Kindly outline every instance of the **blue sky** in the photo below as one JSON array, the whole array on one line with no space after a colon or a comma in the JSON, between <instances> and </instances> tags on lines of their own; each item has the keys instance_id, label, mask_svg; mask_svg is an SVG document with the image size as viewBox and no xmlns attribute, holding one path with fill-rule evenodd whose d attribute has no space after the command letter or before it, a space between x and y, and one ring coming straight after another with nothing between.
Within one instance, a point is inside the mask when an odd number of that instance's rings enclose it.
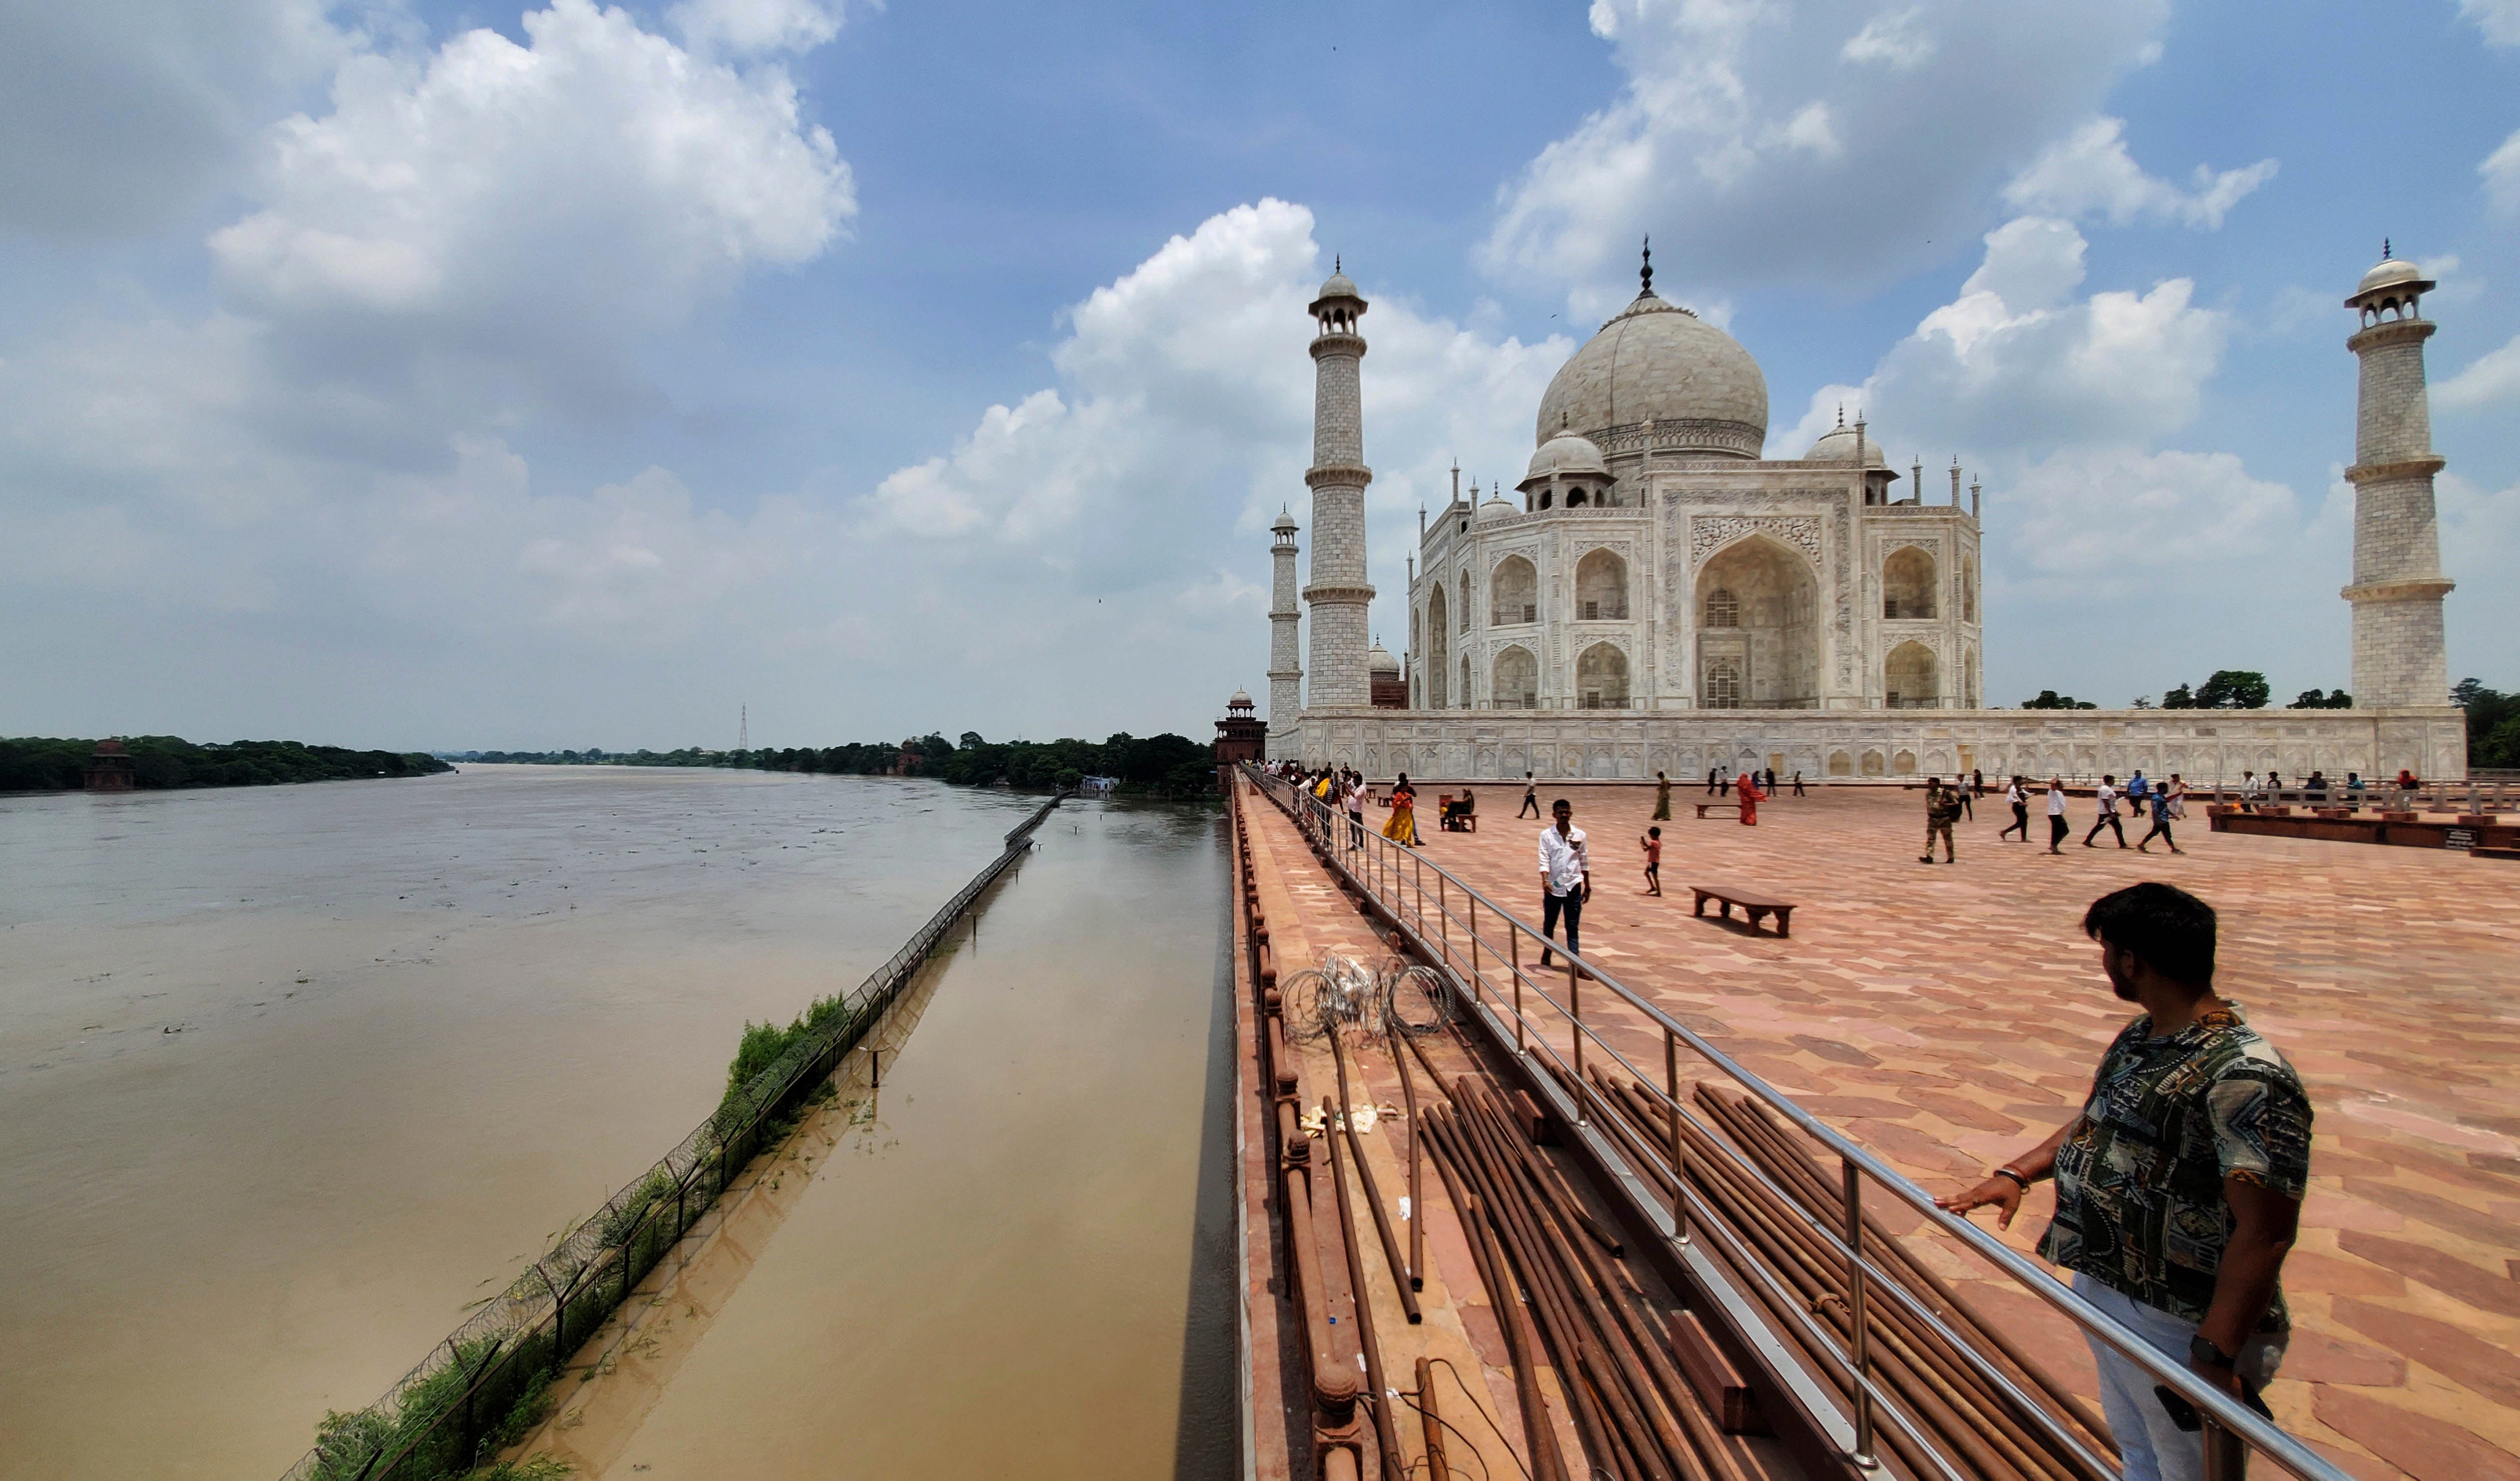
<instances>
[{"instance_id":1,"label":"blue sky","mask_svg":"<svg viewBox=\"0 0 2520 1481\"><path fill-rule=\"evenodd\" d=\"M1896 463L1962 461L1987 480L1987 693L2003 703L2049 686L2114 704L2229 666L2265 669L2280 693L2345 683L2353 368L2341 299L2387 236L2439 276L2431 355L2453 673L2520 687L2520 0L2427 0L2395 9L2172 5L1605 0L1577 7L1010 7L735 0L525 9L248 0L207 19L163 0L0 8L0 733L265 735L409 746L730 744L739 703L758 738L788 745L974 728L992 736L1205 730L1226 691L1263 688L1267 519L1303 502L1310 392L1301 303L1337 252L1373 301L1366 365L1376 625L1397 647L1416 509L1456 458L1481 482L1518 476L1547 377L1632 290L1636 237L1654 233L1658 288L1729 326L1768 374L1772 455L1793 456L1839 400L1866 407Z\"/></svg>"}]
</instances>

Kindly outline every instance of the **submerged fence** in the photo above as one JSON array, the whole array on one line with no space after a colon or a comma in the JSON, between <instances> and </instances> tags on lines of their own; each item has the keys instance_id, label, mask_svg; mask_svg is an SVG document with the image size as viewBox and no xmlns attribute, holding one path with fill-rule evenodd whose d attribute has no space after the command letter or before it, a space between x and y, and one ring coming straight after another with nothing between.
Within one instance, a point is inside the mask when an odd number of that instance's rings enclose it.
<instances>
[{"instance_id":1,"label":"submerged fence","mask_svg":"<svg viewBox=\"0 0 2520 1481\"><path fill-rule=\"evenodd\" d=\"M816 1003L805 1017L807 1032L640 1178L622 1189L435 1348L379 1400L362 1411L326 1415L315 1446L284 1475L283 1481L426 1481L462 1476L520 1438L535 1418L544 1390L573 1349L594 1332L756 1155L786 1131L786 1117L836 1070L953 925L1028 846L1029 836L1069 792L1060 792L1004 836L1005 848L853 992Z\"/></svg>"}]
</instances>

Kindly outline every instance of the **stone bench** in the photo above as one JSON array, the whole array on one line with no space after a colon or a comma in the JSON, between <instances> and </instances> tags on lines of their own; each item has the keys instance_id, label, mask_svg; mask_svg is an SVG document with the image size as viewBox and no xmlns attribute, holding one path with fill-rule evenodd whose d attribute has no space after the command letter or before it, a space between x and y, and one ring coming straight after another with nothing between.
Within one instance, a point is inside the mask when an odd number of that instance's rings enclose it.
<instances>
[{"instance_id":1,"label":"stone bench","mask_svg":"<svg viewBox=\"0 0 2520 1481\"><path fill-rule=\"evenodd\" d=\"M1701 820L1706 818L1711 810L1728 811L1737 815L1740 809L1740 804L1736 802L1728 802L1706 803L1695 803L1696 815Z\"/></svg>"},{"instance_id":2,"label":"stone bench","mask_svg":"<svg viewBox=\"0 0 2520 1481\"><path fill-rule=\"evenodd\" d=\"M1790 933L1790 917L1797 904L1735 886L1692 884L1690 888L1694 897L1694 916L1702 919L1704 906L1710 898L1719 902L1721 918L1730 921L1732 910L1736 906L1742 909L1750 930L1755 934L1766 917L1772 914L1777 918L1777 936L1788 937Z\"/></svg>"}]
</instances>

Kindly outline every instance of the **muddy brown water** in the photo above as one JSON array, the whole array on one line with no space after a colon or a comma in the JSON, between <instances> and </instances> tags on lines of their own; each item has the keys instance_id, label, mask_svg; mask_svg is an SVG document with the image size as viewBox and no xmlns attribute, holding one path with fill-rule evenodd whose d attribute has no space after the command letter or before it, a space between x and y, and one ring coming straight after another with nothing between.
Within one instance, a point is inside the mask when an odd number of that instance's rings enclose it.
<instances>
[{"instance_id":1,"label":"muddy brown water","mask_svg":"<svg viewBox=\"0 0 2520 1481\"><path fill-rule=\"evenodd\" d=\"M740 1026L857 982L998 849L998 836L1040 799L898 781L614 769L474 768L458 777L216 792L0 798L0 1172L10 1234L0 1311L0 1477L275 1476L301 1453L324 1411L364 1406L562 1230L684 1135L715 1102ZM1219 1474L1231 1464L1230 1169L1219 1160L1224 856L1216 814L1187 808L1068 803L987 905L977 935L927 975L917 1021L853 1149L818 1166L621 1450L620 1474L965 1475L976 1448L1032 1473Z\"/></svg>"}]
</instances>

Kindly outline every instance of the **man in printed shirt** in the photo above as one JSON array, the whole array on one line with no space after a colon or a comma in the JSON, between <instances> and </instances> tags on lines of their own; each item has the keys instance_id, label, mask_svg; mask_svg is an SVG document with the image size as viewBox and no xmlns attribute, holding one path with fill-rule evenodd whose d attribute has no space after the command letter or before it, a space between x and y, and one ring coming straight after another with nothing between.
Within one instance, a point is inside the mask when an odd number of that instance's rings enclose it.
<instances>
[{"instance_id":1,"label":"man in printed shirt","mask_svg":"<svg viewBox=\"0 0 2520 1481\"><path fill-rule=\"evenodd\" d=\"M2084 929L2101 946L2103 968L2117 996L2145 1010L2113 1040L2100 1062L2087 1105L2077 1120L1966 1193L1937 1201L1957 1214L1992 1204L2007 1229L2030 1184L2054 1176L2056 1214L2039 1248L2042 1256L2071 1271L2076 1292L2156 1349L2252 1404L2280 1363L2289 1332L2278 1274L2295 1235L2309 1166L2313 1111L2293 1068L2213 986L2217 927L2211 907L2171 885L2147 881L2104 896L2087 911ZM2183 1402L2166 1401L2149 1375L2102 1342L2092 1338L2106 1416L2123 1455L2125 1481L2192 1481L2203 1474L2202 1436L2180 1422Z\"/></svg>"}]
</instances>

